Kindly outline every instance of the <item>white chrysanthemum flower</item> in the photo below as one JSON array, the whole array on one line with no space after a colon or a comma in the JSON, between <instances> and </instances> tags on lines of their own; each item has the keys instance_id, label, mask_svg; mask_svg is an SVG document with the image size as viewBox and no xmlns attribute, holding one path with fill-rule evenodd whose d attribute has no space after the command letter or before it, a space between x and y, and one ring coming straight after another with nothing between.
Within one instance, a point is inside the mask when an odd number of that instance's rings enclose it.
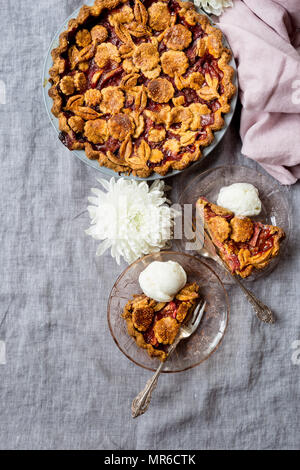
<instances>
[{"instance_id":1,"label":"white chrysanthemum flower","mask_svg":"<svg viewBox=\"0 0 300 470\"><path fill-rule=\"evenodd\" d=\"M157 180L149 187L146 182L139 182L122 178L116 181L114 177L110 181L98 179L105 191L97 188L90 189L96 197L89 197L89 201L92 205L87 208L91 219L91 227L85 232L97 240L102 240L97 251L97 256L101 256L107 249L111 248L111 254L119 264L122 256L129 265L143 255L159 251L166 247L172 236L175 212L167 203L169 202L165 196L166 187L162 180Z\"/></svg>"},{"instance_id":2,"label":"white chrysanthemum flower","mask_svg":"<svg viewBox=\"0 0 300 470\"><path fill-rule=\"evenodd\" d=\"M225 8L234 6L232 0L194 0L195 5L200 7L201 8L209 14L213 14L217 16L220 16L223 12Z\"/></svg>"}]
</instances>

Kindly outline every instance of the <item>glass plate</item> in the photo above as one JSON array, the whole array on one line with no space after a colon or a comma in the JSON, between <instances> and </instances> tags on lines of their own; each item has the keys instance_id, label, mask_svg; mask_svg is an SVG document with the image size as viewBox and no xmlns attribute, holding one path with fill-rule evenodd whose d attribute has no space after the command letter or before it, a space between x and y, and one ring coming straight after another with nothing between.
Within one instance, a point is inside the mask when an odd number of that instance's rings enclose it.
<instances>
[{"instance_id":1,"label":"glass plate","mask_svg":"<svg viewBox=\"0 0 300 470\"><path fill-rule=\"evenodd\" d=\"M53 64L51 55L51 51L59 45L59 37L62 32L66 30L68 24L71 19L77 17L80 10L80 8L78 8L64 22L54 37L47 53L44 65L42 82L43 86L43 94L45 106L51 123L53 126L57 134L59 134L59 130L58 119L52 114L51 109L53 105L52 99L48 96L48 92L51 86L49 82L49 71ZM203 149L202 153L203 155L199 161L192 164L189 168L194 167L202 163L204 157L208 156L213 149L217 146L224 136L231 122L236 106L238 93L238 85L236 69L236 64L232 53L232 58L229 64L234 68L235 72L233 82L236 86L237 90L231 101L231 111L224 116L224 127L220 130L213 133L215 137L211 145ZM164 176L154 173L146 178L141 178L119 174L112 170L105 167L100 167L97 161L88 159L85 153L82 149L81 151L72 151L73 154L86 164L91 167L107 176L116 178L123 177L127 179L146 180L150 181L158 179L162 179L174 176L185 171L174 170L169 172ZM224 35L224 45L230 49L230 47L228 43ZM88 5L94 5L94 0L85 2ZM201 9L196 7L201 14L206 14ZM208 17L210 21L212 20Z\"/></svg>"},{"instance_id":2,"label":"glass plate","mask_svg":"<svg viewBox=\"0 0 300 470\"><path fill-rule=\"evenodd\" d=\"M108 302L108 322L111 333L115 342L124 355L134 363L146 369L154 371L160 363L158 359L149 357L145 350L137 346L133 338L128 335L126 321L121 317L125 304L131 299L133 295L142 293L138 280L140 274L152 261L167 261L171 260L179 263L186 271L188 278L188 282L197 282L200 287L200 294L207 302L206 311L198 329L191 337L186 340L181 341L174 353L166 363L163 372L167 373L184 371L198 365L209 357L218 347L225 333L229 315L229 305L228 296L222 283L214 271L200 259L183 253L169 251L148 255L140 259L127 268L120 276L113 287Z\"/></svg>"},{"instance_id":3,"label":"glass plate","mask_svg":"<svg viewBox=\"0 0 300 470\"><path fill-rule=\"evenodd\" d=\"M285 231L286 237L281 244L281 249L279 255L271 260L270 264L263 270L254 270L252 275L245 279L252 281L257 279L270 273L278 263L286 247L291 229L291 219L287 188L281 185L271 177L265 174L262 174L251 168L240 166L222 166L207 171L194 178L180 196L179 203L182 207L187 204L195 206L196 202L200 196L206 197L211 202L216 203L220 189L224 186L239 182L245 182L253 184L259 191L259 195L262 203L262 209L261 214L252 219L268 224L279 226ZM208 265L212 267L225 284L230 284L235 283L224 269L213 261L205 258ZM186 245L188 241L183 235L183 239L174 241L175 247L181 251L186 251ZM200 256L196 251L189 251L190 254Z\"/></svg>"}]
</instances>

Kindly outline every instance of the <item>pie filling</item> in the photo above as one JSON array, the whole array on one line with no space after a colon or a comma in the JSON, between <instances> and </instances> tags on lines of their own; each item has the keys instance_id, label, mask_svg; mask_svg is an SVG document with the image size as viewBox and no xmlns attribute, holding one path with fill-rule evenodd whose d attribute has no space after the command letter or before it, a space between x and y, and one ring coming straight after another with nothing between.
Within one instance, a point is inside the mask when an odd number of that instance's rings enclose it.
<instances>
[{"instance_id":1,"label":"pie filling","mask_svg":"<svg viewBox=\"0 0 300 470\"><path fill-rule=\"evenodd\" d=\"M98 159L100 164L119 171L130 172L138 176L146 176L155 171L165 175L169 168L181 169L200 158L202 148L213 141L213 131L224 126L222 115L230 110L230 99L236 90L232 83L233 70L228 64L230 53L222 44L222 33L211 25L206 17L197 13L192 4L180 1L98 0L94 6L100 12L96 16L91 7L86 7L77 19L70 22L68 31L60 37L60 48L53 50L54 65L50 71L52 87L49 93L54 101L53 112L59 119L60 139L70 150L85 149L89 158Z\"/></svg>"},{"instance_id":2,"label":"pie filling","mask_svg":"<svg viewBox=\"0 0 300 470\"><path fill-rule=\"evenodd\" d=\"M209 233L221 256L228 266L233 274L237 274L244 278L249 276L252 272L254 268L261 269L267 266L272 258L278 255L279 249L279 244L285 236L284 231L278 227L264 224L260 222L253 221L249 218L243 218L235 217L233 213L221 207L209 202L204 198L200 198L197 203L198 208L204 209L204 216L205 226Z\"/></svg>"},{"instance_id":3,"label":"pie filling","mask_svg":"<svg viewBox=\"0 0 300 470\"><path fill-rule=\"evenodd\" d=\"M187 284L177 295L173 301L165 303L155 301L144 295L138 295L132 300L127 303L122 316L126 320L129 334L134 337L138 346L147 350L148 354L152 357L157 357L162 361L166 359L169 347L175 340L180 328L180 325L194 308L197 302L199 289L198 284Z\"/></svg>"}]
</instances>

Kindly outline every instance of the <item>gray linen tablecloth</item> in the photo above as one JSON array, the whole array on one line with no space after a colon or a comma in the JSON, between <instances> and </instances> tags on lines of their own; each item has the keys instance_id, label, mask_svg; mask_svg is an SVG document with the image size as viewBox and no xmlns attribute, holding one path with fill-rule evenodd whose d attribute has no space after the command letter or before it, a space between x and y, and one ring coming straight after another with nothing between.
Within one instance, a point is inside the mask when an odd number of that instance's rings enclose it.
<instances>
[{"instance_id":1,"label":"gray linen tablecloth","mask_svg":"<svg viewBox=\"0 0 300 470\"><path fill-rule=\"evenodd\" d=\"M50 40L62 21L80 5L80 0L2 0L0 22L1 63L0 82L6 86L6 104L2 93L0 108L1 182L0 188L1 226L0 264L1 268L0 353L0 379L0 449L7 449L249 449L299 449L299 385L300 367L297 363L296 341L300 339L300 275L299 252L300 188L298 184L290 189L294 227L287 256L273 273L262 281L253 284L253 290L273 308L278 317L277 325L270 327L259 323L245 300L233 287L230 292L232 312L226 336L219 350L201 366L186 372L162 377L149 412L134 422L130 416L130 402L149 377L149 373L129 362L116 347L109 333L106 317L107 299L113 283L126 264L117 266L108 253L96 261L96 242L83 233L89 222L86 206L90 188L95 185L96 172L76 159L57 139L44 109L41 86L42 65ZM203 168L228 163L255 165L240 155L239 120L237 114L227 136L205 163ZM185 176L173 179L173 199L196 172L188 171ZM6 362L2 353L6 344Z\"/></svg>"}]
</instances>

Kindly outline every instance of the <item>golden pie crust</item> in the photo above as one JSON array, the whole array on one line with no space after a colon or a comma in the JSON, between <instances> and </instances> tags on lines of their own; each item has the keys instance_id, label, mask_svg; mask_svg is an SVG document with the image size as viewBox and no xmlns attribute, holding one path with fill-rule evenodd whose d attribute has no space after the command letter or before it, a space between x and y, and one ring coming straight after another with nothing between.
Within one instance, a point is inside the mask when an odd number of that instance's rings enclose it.
<instances>
[{"instance_id":1,"label":"golden pie crust","mask_svg":"<svg viewBox=\"0 0 300 470\"><path fill-rule=\"evenodd\" d=\"M171 20L171 13L169 9L167 4L164 2L153 2L151 6L150 6L148 10L149 20L149 26L155 31L162 31L166 29L169 25Z\"/></svg>"},{"instance_id":2,"label":"golden pie crust","mask_svg":"<svg viewBox=\"0 0 300 470\"><path fill-rule=\"evenodd\" d=\"M192 34L187 27L180 24L176 24L168 29L164 37L164 42L168 49L175 50L179 50L181 51L187 48L190 44L192 40Z\"/></svg>"},{"instance_id":3,"label":"golden pie crust","mask_svg":"<svg viewBox=\"0 0 300 470\"><path fill-rule=\"evenodd\" d=\"M110 135L115 139L120 139L122 142L127 136L132 134L134 127L134 123L133 125L132 121L128 115L121 113L111 117L111 118L108 122L108 126Z\"/></svg>"},{"instance_id":4,"label":"golden pie crust","mask_svg":"<svg viewBox=\"0 0 300 470\"><path fill-rule=\"evenodd\" d=\"M173 98L174 94L174 89L172 83L168 80L164 78L157 78L150 81L147 87L148 93L148 97L157 103L167 103Z\"/></svg>"},{"instance_id":5,"label":"golden pie crust","mask_svg":"<svg viewBox=\"0 0 300 470\"><path fill-rule=\"evenodd\" d=\"M214 140L213 132L222 128L224 124L223 115L230 111L230 101L236 90L233 84L233 69L228 64L232 54L222 45L222 32L211 25L207 17L198 13L192 3L173 0L143 2L139 0L96 0L94 5L82 7L77 18L70 21L67 30L61 34L58 47L52 51L53 65L50 71L51 88L49 94L53 101L52 113L59 119L60 139L70 150L83 149L89 158L98 160L99 164L119 172L145 178L155 172L164 176L170 169L181 170L201 158L203 148Z\"/></svg>"},{"instance_id":6,"label":"golden pie crust","mask_svg":"<svg viewBox=\"0 0 300 470\"><path fill-rule=\"evenodd\" d=\"M176 296L174 300L168 303L158 302L144 295L134 295L132 300L128 301L124 308L122 316L126 321L129 335L134 338L138 346L146 350L151 357L157 357L162 361L166 360L167 356L167 346L173 343L179 331L181 324L187 316L195 307L199 297L199 286L195 283L191 283L186 285Z\"/></svg>"},{"instance_id":7,"label":"golden pie crust","mask_svg":"<svg viewBox=\"0 0 300 470\"><path fill-rule=\"evenodd\" d=\"M89 141L95 144L102 144L107 140L108 136L107 122L105 120L101 119L95 119L97 120L93 120L87 121L84 127L84 131L85 135Z\"/></svg>"},{"instance_id":8,"label":"golden pie crust","mask_svg":"<svg viewBox=\"0 0 300 470\"><path fill-rule=\"evenodd\" d=\"M173 343L178 333L180 328L180 324L178 323L176 319L170 317L166 317L157 321L155 325L154 326L154 333L159 343L162 344L168 345Z\"/></svg>"},{"instance_id":9,"label":"golden pie crust","mask_svg":"<svg viewBox=\"0 0 300 470\"><path fill-rule=\"evenodd\" d=\"M204 215L204 224L218 250L221 257L232 273L244 278L248 277L252 273L254 269L263 269L270 263L271 259L278 255L281 241L285 238L285 232L280 228L275 226L263 224L260 222L253 221L249 218L243 218L235 216L232 212L222 207L211 203L204 198L200 198L196 205L200 215Z\"/></svg>"}]
</instances>

